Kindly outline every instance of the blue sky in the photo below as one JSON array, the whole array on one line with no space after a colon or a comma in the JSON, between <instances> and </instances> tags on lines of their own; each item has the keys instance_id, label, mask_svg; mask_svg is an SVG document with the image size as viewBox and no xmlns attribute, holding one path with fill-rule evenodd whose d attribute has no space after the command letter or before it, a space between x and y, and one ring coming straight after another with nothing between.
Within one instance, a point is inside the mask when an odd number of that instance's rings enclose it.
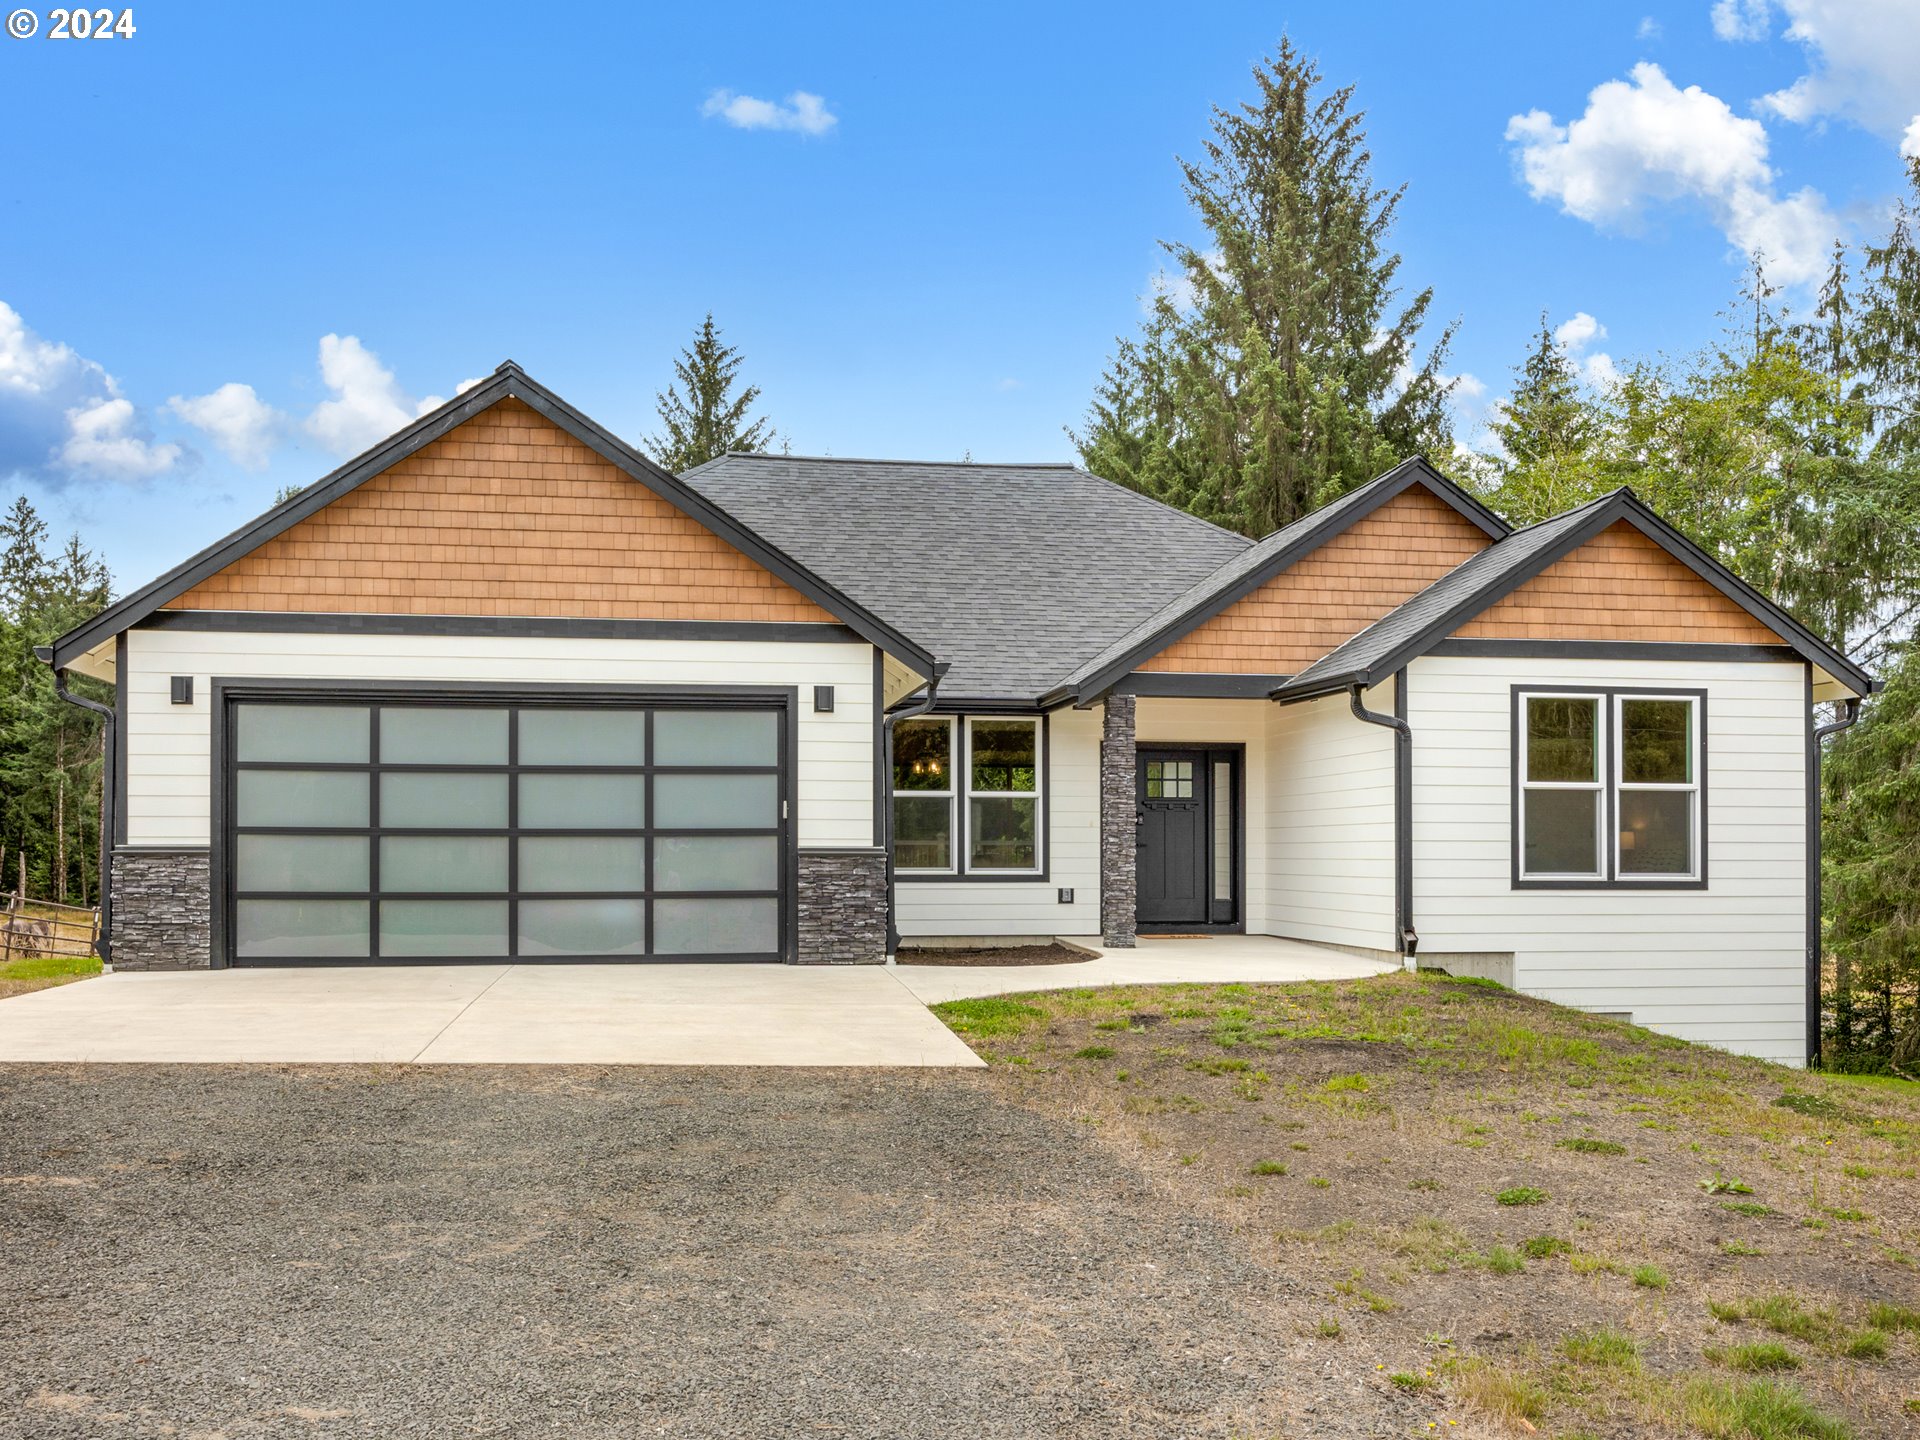
<instances>
[{"instance_id":1,"label":"blue sky","mask_svg":"<svg viewBox=\"0 0 1920 1440\"><path fill-rule=\"evenodd\" d=\"M121 589L137 585L261 510L279 485L309 481L508 355L623 436L645 434L674 353L711 308L795 451L922 458L1061 459L1115 337L1137 324L1164 238L1198 239L1179 193L1173 157L1198 150L1210 106L1249 94L1248 68L1285 31L1366 107L1378 181L1409 186L1397 235L1409 284L1435 287L1435 315L1462 321L1452 361L1468 433L1503 391L1543 308L1599 383L1611 358L1691 351L1713 338L1749 247L1764 246L1787 273L1813 273L1829 234L1875 236L1900 185L1899 151L1920 144L1920 6L1886 0L1693 0L1675 5L1230 5L1183 14L1160 7L913 6L135 5L132 39L50 41L0 39L0 120L9 139L0 203L0 501L25 490L60 534L76 528L108 558Z\"/></svg>"}]
</instances>

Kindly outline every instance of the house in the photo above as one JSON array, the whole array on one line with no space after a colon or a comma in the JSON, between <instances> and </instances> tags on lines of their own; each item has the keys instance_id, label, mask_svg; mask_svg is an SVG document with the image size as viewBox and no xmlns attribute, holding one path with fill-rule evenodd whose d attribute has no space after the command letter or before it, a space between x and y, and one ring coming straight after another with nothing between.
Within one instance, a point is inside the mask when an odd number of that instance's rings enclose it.
<instances>
[{"instance_id":1,"label":"house","mask_svg":"<svg viewBox=\"0 0 1920 1440\"><path fill-rule=\"evenodd\" d=\"M113 683L111 942L115 968L586 959L879 963L900 945L1226 931L1282 936L1469 974L1683 1036L1796 1064L1815 1042L1816 702L1858 703L1871 677L1690 544L1625 490L1519 531L1418 458L1256 543L1066 465L928 464L734 454L676 479L508 363L475 387L56 641L44 660Z\"/></svg>"}]
</instances>

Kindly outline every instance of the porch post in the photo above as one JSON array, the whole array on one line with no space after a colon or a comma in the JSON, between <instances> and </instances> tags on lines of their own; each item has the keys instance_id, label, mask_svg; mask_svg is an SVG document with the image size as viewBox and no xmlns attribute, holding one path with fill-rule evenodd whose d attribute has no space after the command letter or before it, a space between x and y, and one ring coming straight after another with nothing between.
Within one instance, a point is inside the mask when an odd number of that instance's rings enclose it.
<instances>
[{"instance_id":1,"label":"porch post","mask_svg":"<svg viewBox=\"0 0 1920 1440\"><path fill-rule=\"evenodd\" d=\"M1104 698L1100 764L1101 931L1104 945L1130 948L1136 944L1136 867L1137 821L1135 735L1136 697L1110 693Z\"/></svg>"}]
</instances>

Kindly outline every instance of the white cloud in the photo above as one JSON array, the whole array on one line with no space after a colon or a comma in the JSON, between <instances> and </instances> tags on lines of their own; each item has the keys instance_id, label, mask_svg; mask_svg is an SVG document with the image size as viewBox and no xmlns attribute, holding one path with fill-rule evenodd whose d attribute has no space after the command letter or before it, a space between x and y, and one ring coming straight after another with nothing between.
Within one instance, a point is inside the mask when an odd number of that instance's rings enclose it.
<instances>
[{"instance_id":1,"label":"white cloud","mask_svg":"<svg viewBox=\"0 0 1920 1440\"><path fill-rule=\"evenodd\" d=\"M1642 18L1637 26L1636 37L1644 41L1650 41L1657 40L1663 37L1663 26L1656 18L1648 16Z\"/></svg>"},{"instance_id":2,"label":"white cloud","mask_svg":"<svg viewBox=\"0 0 1920 1440\"><path fill-rule=\"evenodd\" d=\"M1658 65L1642 62L1631 70L1631 79L1606 81L1589 94L1586 112L1563 127L1541 109L1510 118L1505 137L1515 145L1522 176L1535 199L1556 199L1565 212L1602 228L1634 232L1653 205L1681 203L1700 206L1739 251L1766 256L1771 275L1786 283L1806 283L1821 275L1825 253L1840 228L1819 192L1807 187L1784 198L1776 194L1765 129L1757 120L1736 116L1724 101L1696 86L1678 89Z\"/></svg>"},{"instance_id":3,"label":"white cloud","mask_svg":"<svg viewBox=\"0 0 1920 1440\"><path fill-rule=\"evenodd\" d=\"M393 374L357 337L328 334L319 343L319 367L323 381L335 396L316 405L303 424L307 433L332 454L344 456L358 453L445 402L437 395L415 401L404 395Z\"/></svg>"},{"instance_id":4,"label":"white cloud","mask_svg":"<svg viewBox=\"0 0 1920 1440\"><path fill-rule=\"evenodd\" d=\"M156 443L136 407L122 396L117 380L98 363L82 357L68 345L39 337L12 307L0 301L0 475L29 475L55 487L76 478L134 481L164 472L187 455L181 445Z\"/></svg>"},{"instance_id":5,"label":"white cloud","mask_svg":"<svg viewBox=\"0 0 1920 1440\"><path fill-rule=\"evenodd\" d=\"M1756 42L1767 38L1770 26L1770 0L1716 0L1711 12L1711 21L1715 33L1720 39L1733 42Z\"/></svg>"},{"instance_id":6,"label":"white cloud","mask_svg":"<svg viewBox=\"0 0 1920 1440\"><path fill-rule=\"evenodd\" d=\"M1831 115L1851 120L1888 139L1900 137L1913 120L1920 95L1920 7L1911 0L1772 0L1745 0L1745 11L1759 16L1759 34L1728 35L1719 28L1720 9L1731 1L1723 0L1714 10L1716 31L1724 38L1765 38L1769 13L1776 8L1788 21L1783 35L1806 51L1808 70L1790 86L1761 98L1760 108L1800 124Z\"/></svg>"},{"instance_id":7,"label":"white cloud","mask_svg":"<svg viewBox=\"0 0 1920 1440\"><path fill-rule=\"evenodd\" d=\"M486 377L474 377L461 381L455 388L454 393L456 397L483 383Z\"/></svg>"},{"instance_id":8,"label":"white cloud","mask_svg":"<svg viewBox=\"0 0 1920 1440\"><path fill-rule=\"evenodd\" d=\"M1146 290L1138 299L1142 312L1149 315L1153 313L1160 298L1165 297L1176 311L1184 313L1193 310L1198 304L1198 288L1185 269L1171 271L1162 266L1149 275ZM1224 254L1216 248L1202 253L1202 260L1217 276L1226 276Z\"/></svg>"},{"instance_id":9,"label":"white cloud","mask_svg":"<svg viewBox=\"0 0 1920 1440\"><path fill-rule=\"evenodd\" d=\"M1588 347L1608 336L1607 327L1588 312L1578 311L1575 315L1555 328L1553 332L1554 338L1584 381L1595 389L1607 389L1618 383L1619 375L1615 362L1608 353L1596 351L1588 354Z\"/></svg>"},{"instance_id":10,"label":"white cloud","mask_svg":"<svg viewBox=\"0 0 1920 1440\"><path fill-rule=\"evenodd\" d=\"M263 471L280 440L286 423L285 417L258 397L252 386L231 381L204 395L196 397L173 396L166 407L182 420L207 434L218 448L245 469Z\"/></svg>"},{"instance_id":11,"label":"white cloud","mask_svg":"<svg viewBox=\"0 0 1920 1440\"><path fill-rule=\"evenodd\" d=\"M1903 134L1900 149L1901 156L1905 158L1920 158L1920 115L1916 115Z\"/></svg>"},{"instance_id":12,"label":"white cloud","mask_svg":"<svg viewBox=\"0 0 1920 1440\"><path fill-rule=\"evenodd\" d=\"M1569 351L1581 349L1596 339L1605 338L1608 333L1606 327L1585 311L1579 311L1571 318L1554 329L1555 341Z\"/></svg>"},{"instance_id":13,"label":"white cloud","mask_svg":"<svg viewBox=\"0 0 1920 1440\"><path fill-rule=\"evenodd\" d=\"M822 95L795 90L781 103L720 89L712 92L702 104L701 114L709 118L718 117L736 128L752 130L789 130L812 136L825 135L837 125L838 117L828 111Z\"/></svg>"},{"instance_id":14,"label":"white cloud","mask_svg":"<svg viewBox=\"0 0 1920 1440\"><path fill-rule=\"evenodd\" d=\"M1453 379L1451 394L1468 399L1477 399L1485 395L1487 387L1484 381L1469 372L1464 372Z\"/></svg>"}]
</instances>

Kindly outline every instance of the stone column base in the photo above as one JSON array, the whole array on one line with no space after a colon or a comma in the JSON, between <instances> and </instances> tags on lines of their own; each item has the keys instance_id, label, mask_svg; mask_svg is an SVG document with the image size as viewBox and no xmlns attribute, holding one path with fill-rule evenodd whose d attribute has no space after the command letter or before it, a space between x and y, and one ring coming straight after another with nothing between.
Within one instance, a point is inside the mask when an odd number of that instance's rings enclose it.
<instances>
[{"instance_id":1,"label":"stone column base","mask_svg":"<svg viewBox=\"0 0 1920 1440\"><path fill-rule=\"evenodd\" d=\"M1100 800L1101 927L1103 943L1112 947L1133 947L1136 943L1137 891L1137 775L1135 733L1136 697L1111 693L1104 699L1099 778Z\"/></svg>"},{"instance_id":2,"label":"stone column base","mask_svg":"<svg viewBox=\"0 0 1920 1440\"><path fill-rule=\"evenodd\" d=\"M135 971L210 968L210 855L207 849L157 849L122 847L112 851L112 962L116 971Z\"/></svg>"},{"instance_id":3,"label":"stone column base","mask_svg":"<svg viewBox=\"0 0 1920 1440\"><path fill-rule=\"evenodd\" d=\"M877 848L869 850L803 850L798 854L797 937L800 964L881 964L886 956L886 903L885 852Z\"/></svg>"}]
</instances>

